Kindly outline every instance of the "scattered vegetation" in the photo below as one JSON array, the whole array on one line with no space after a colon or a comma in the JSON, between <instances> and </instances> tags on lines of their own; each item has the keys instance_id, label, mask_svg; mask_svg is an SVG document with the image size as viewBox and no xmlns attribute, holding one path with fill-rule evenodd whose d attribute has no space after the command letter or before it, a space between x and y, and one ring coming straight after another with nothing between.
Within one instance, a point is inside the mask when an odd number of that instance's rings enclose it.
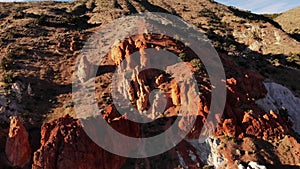
<instances>
[{"instance_id":1,"label":"scattered vegetation","mask_svg":"<svg viewBox=\"0 0 300 169\"><path fill-rule=\"evenodd\" d=\"M2 74L2 78L1 81L5 83L12 83L14 78L14 72L12 71L6 71Z\"/></svg>"},{"instance_id":2,"label":"scattered vegetation","mask_svg":"<svg viewBox=\"0 0 300 169\"><path fill-rule=\"evenodd\" d=\"M8 70L11 66L11 62L9 58L5 57L1 60L0 67L6 70Z\"/></svg>"},{"instance_id":3,"label":"scattered vegetation","mask_svg":"<svg viewBox=\"0 0 300 169\"><path fill-rule=\"evenodd\" d=\"M17 12L13 17L15 19L21 19L25 18L25 13L21 11Z\"/></svg>"},{"instance_id":4,"label":"scattered vegetation","mask_svg":"<svg viewBox=\"0 0 300 169\"><path fill-rule=\"evenodd\" d=\"M35 20L35 24L43 26L41 25L45 25L47 20L46 21L46 16L47 15L43 14Z\"/></svg>"},{"instance_id":5,"label":"scattered vegetation","mask_svg":"<svg viewBox=\"0 0 300 169\"><path fill-rule=\"evenodd\" d=\"M291 53L287 56L287 59L286 57L287 62L292 63L297 63L295 64L300 65L300 52L299 54L295 54Z\"/></svg>"},{"instance_id":6,"label":"scattered vegetation","mask_svg":"<svg viewBox=\"0 0 300 169\"><path fill-rule=\"evenodd\" d=\"M179 53L178 57L183 61L187 60L186 59L186 53L182 52L180 53Z\"/></svg>"},{"instance_id":7,"label":"scattered vegetation","mask_svg":"<svg viewBox=\"0 0 300 169\"><path fill-rule=\"evenodd\" d=\"M202 67L202 63L200 59L199 58L195 58L191 60L191 64L192 64L196 71L200 71L203 66Z\"/></svg>"},{"instance_id":8,"label":"scattered vegetation","mask_svg":"<svg viewBox=\"0 0 300 169\"><path fill-rule=\"evenodd\" d=\"M273 20L279 16L281 15L281 13L278 13L274 14L264 14L262 15L268 18Z\"/></svg>"},{"instance_id":9,"label":"scattered vegetation","mask_svg":"<svg viewBox=\"0 0 300 169\"><path fill-rule=\"evenodd\" d=\"M218 16L212 11L206 8L205 8L200 11L199 12L200 16L207 17L213 20L220 20Z\"/></svg>"}]
</instances>

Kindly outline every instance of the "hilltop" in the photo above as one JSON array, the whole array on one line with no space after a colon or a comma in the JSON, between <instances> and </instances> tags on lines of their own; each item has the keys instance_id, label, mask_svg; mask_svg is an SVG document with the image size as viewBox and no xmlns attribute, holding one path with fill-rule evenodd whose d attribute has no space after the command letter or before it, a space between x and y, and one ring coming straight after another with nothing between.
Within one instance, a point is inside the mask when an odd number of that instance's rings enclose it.
<instances>
[{"instance_id":1,"label":"hilltop","mask_svg":"<svg viewBox=\"0 0 300 169\"><path fill-rule=\"evenodd\" d=\"M300 40L300 11L300 7L299 7L292 9L281 14L277 17L276 16L275 21L279 23L286 32L292 35L298 39L299 42Z\"/></svg>"}]
</instances>

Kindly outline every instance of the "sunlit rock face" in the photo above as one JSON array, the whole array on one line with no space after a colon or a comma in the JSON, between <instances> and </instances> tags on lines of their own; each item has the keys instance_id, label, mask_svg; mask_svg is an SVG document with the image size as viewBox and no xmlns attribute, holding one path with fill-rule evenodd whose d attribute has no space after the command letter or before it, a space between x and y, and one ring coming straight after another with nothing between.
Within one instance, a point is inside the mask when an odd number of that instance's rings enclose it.
<instances>
[{"instance_id":1,"label":"sunlit rock face","mask_svg":"<svg viewBox=\"0 0 300 169\"><path fill-rule=\"evenodd\" d=\"M42 126L41 131L41 146L34 154L32 168L35 169L56 169L74 168L81 169L92 169L96 168L103 169L107 168L114 169L119 169L125 163L126 159L125 157L121 157L108 152L101 148L92 141L87 135L84 131L79 121L69 116L64 116L50 123L46 123ZM111 124L117 128L121 126L125 127L119 130L123 132L129 132L130 127L127 126L122 119ZM137 131L130 131L136 135ZM110 118L109 112L106 118ZM104 136L102 138L110 138Z\"/></svg>"},{"instance_id":2,"label":"sunlit rock face","mask_svg":"<svg viewBox=\"0 0 300 169\"><path fill-rule=\"evenodd\" d=\"M11 165L15 167L23 167L30 161L31 155L31 149L29 141L28 133L24 126L24 124L18 117L14 116L11 119L8 137L6 142L6 146L5 150L6 156Z\"/></svg>"},{"instance_id":3,"label":"sunlit rock face","mask_svg":"<svg viewBox=\"0 0 300 169\"><path fill-rule=\"evenodd\" d=\"M223 166L224 162L228 161L218 152L218 147L220 144L220 140L216 138L210 137L211 138L207 138L203 143L200 143L198 139L192 139L187 141L196 148L197 152L201 158L202 161L207 165L213 166L216 168Z\"/></svg>"},{"instance_id":4,"label":"sunlit rock face","mask_svg":"<svg viewBox=\"0 0 300 169\"><path fill-rule=\"evenodd\" d=\"M270 114L275 113L284 117L289 120L293 123L293 128L296 132L300 133L300 122L299 118L300 108L300 98L296 97L289 89L279 84L273 82L269 83L263 83L268 91L268 92L265 98L256 101L256 103L262 107L266 112L270 112Z\"/></svg>"}]
</instances>

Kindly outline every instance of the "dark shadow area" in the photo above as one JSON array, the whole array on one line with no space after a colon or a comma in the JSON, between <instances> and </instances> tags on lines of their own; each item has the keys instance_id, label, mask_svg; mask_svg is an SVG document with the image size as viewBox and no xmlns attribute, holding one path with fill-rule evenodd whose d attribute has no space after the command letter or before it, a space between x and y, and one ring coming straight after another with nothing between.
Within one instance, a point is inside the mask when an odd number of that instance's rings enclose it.
<instances>
[{"instance_id":1,"label":"dark shadow area","mask_svg":"<svg viewBox=\"0 0 300 169\"><path fill-rule=\"evenodd\" d=\"M271 19L262 15L260 15L244 11L242 11L234 7L230 6L227 8L235 14L233 15L235 15L242 18L251 20L252 21L261 20L265 22L269 22L270 23L277 28L283 30L281 26L278 23Z\"/></svg>"},{"instance_id":2,"label":"dark shadow area","mask_svg":"<svg viewBox=\"0 0 300 169\"><path fill-rule=\"evenodd\" d=\"M0 19L4 18L10 15L6 13L0 13Z\"/></svg>"},{"instance_id":3,"label":"dark shadow area","mask_svg":"<svg viewBox=\"0 0 300 169\"><path fill-rule=\"evenodd\" d=\"M127 7L132 14L137 13L138 13L137 9L133 6L135 5L131 5L133 4L128 0L125 0L126 4Z\"/></svg>"},{"instance_id":4,"label":"dark shadow area","mask_svg":"<svg viewBox=\"0 0 300 169\"><path fill-rule=\"evenodd\" d=\"M275 164L273 165L277 166L281 165L279 157L276 156L275 152L275 148L272 144L268 142L263 140L259 140L255 139L254 142L255 145L257 150L261 152L256 154L258 155L257 156L260 161L259 162L258 160L259 164L266 165L268 164L267 160L263 160L266 158L263 156L267 156L268 157L268 161L270 160Z\"/></svg>"},{"instance_id":5,"label":"dark shadow area","mask_svg":"<svg viewBox=\"0 0 300 169\"><path fill-rule=\"evenodd\" d=\"M170 12L163 8L159 6L152 4L147 0L135 0L133 1L137 2L144 7L147 11L154 12L170 13Z\"/></svg>"},{"instance_id":6,"label":"dark shadow area","mask_svg":"<svg viewBox=\"0 0 300 169\"><path fill-rule=\"evenodd\" d=\"M76 6L75 9L74 8L70 14L78 16L82 15L90 11L86 6L86 5L84 2L83 4Z\"/></svg>"},{"instance_id":7,"label":"dark shadow area","mask_svg":"<svg viewBox=\"0 0 300 169\"><path fill-rule=\"evenodd\" d=\"M27 95L29 94L25 94L22 99L22 105L27 105L24 108L24 110L30 113L24 115L24 120L28 117L32 118L37 125L41 125L42 124L44 119L44 115L47 115L49 112L57 102L57 100L56 96L63 94L71 93L72 89L71 85L60 85L55 83L51 81L51 77L43 80L38 77L32 76L22 77L18 76L13 80L17 81L17 80L26 85L30 83L34 95L32 96ZM34 124L33 127L37 127Z\"/></svg>"},{"instance_id":8,"label":"dark shadow area","mask_svg":"<svg viewBox=\"0 0 300 169\"><path fill-rule=\"evenodd\" d=\"M291 38L292 37L299 42L300 42L300 34L294 33L296 34L290 34Z\"/></svg>"},{"instance_id":9,"label":"dark shadow area","mask_svg":"<svg viewBox=\"0 0 300 169\"><path fill-rule=\"evenodd\" d=\"M237 48L233 52L237 53L227 57L232 60L238 65L244 68L252 70L259 73L275 82L287 87L292 91L293 91L296 96L300 96L300 78L294 78L296 77L300 77L300 73L299 69L300 67L299 62L296 58L282 54L275 55L271 54L265 55L255 51L250 50L245 44L242 44L234 40L235 39L231 36L224 37L217 34L212 31L208 30L207 36L212 42L219 53L223 53L227 54L230 49L231 44ZM225 69L226 71L226 65L224 65Z\"/></svg>"},{"instance_id":10,"label":"dark shadow area","mask_svg":"<svg viewBox=\"0 0 300 169\"><path fill-rule=\"evenodd\" d=\"M269 169L269 168L272 169L299 169L300 167L300 166L285 165L274 165L266 164L265 166Z\"/></svg>"},{"instance_id":11,"label":"dark shadow area","mask_svg":"<svg viewBox=\"0 0 300 169\"><path fill-rule=\"evenodd\" d=\"M18 81L27 86L29 82L33 90L33 96L31 96L25 92L23 93L22 98L20 105L26 105L21 108L25 111L19 112L18 116L22 119L29 135L29 138L31 149L32 158L34 153L40 146L41 131L41 127L46 116L49 112L54 106L57 101L57 96L61 94L71 93L71 85L59 85L54 83L48 79L43 80L38 77L32 76L26 76L28 77L21 76L17 76L12 80ZM7 169L12 169L12 168L7 160L5 155L1 152L0 159L0 168ZM27 169L31 168L33 157L30 162L22 169ZM0 130L2 131L4 130L0 126ZM5 146L5 142L0 144ZM9 126L7 126L7 131ZM4 141L2 139L0 142Z\"/></svg>"},{"instance_id":12,"label":"dark shadow area","mask_svg":"<svg viewBox=\"0 0 300 169\"><path fill-rule=\"evenodd\" d=\"M116 66L114 65L102 65L100 66L96 66L94 67L98 67L97 70L96 76L99 76L107 73L111 73L115 72L116 68Z\"/></svg>"},{"instance_id":13,"label":"dark shadow area","mask_svg":"<svg viewBox=\"0 0 300 169\"><path fill-rule=\"evenodd\" d=\"M164 168L169 169L178 167L180 165L180 161L183 160L188 164L189 168L196 168L197 164L199 169L203 164L195 149L191 144L184 140L182 140L176 145L172 148L161 154L146 158L138 158L140 159L132 158L128 158L125 164L120 169L130 169L134 168L145 169L151 168L152 169L160 169ZM166 122L176 120L172 117L169 118L164 118L156 120L153 122L154 128L151 127L146 128L140 127L140 132L134 133L136 129L140 124L125 119L121 119L115 120L111 122L111 126L116 130L121 133L131 137L140 138L144 136L150 137L160 133L154 132L156 133L151 132L153 128L157 131L164 131L165 125L172 125ZM89 134L94 136L93 140L97 142L104 134L104 137L107 133L107 130L100 121L99 118L103 118L100 115L95 117L89 117L81 121L82 124L89 129ZM168 140L178 137L178 132L174 131L172 136L166 137L159 141L162 143L168 142ZM104 114L105 121L106 120L116 116L116 114L111 112L112 113ZM128 147L124 147L124 149L128 149L128 153L136 152L135 148ZM190 153L194 153L196 162L188 159L190 158L189 155ZM100 138L92 133L103 133ZM128 133L128 129L127 129L122 126L126 126L131 132ZM178 155L178 153L184 158L182 160ZM147 133L150 135L143 135L143 133ZM143 149L143 146L138 148ZM125 145L126 143L125 139L124 141ZM152 147L155 149L156 147ZM151 144L148 145L151 146Z\"/></svg>"},{"instance_id":14,"label":"dark shadow area","mask_svg":"<svg viewBox=\"0 0 300 169\"><path fill-rule=\"evenodd\" d=\"M115 8L123 10L122 6L119 4L117 0L114 0L113 4L115 5L113 5L114 7Z\"/></svg>"},{"instance_id":15,"label":"dark shadow area","mask_svg":"<svg viewBox=\"0 0 300 169\"><path fill-rule=\"evenodd\" d=\"M35 23L42 26L47 26L57 28L67 28L73 30L82 30L94 27L99 26L99 24L92 24L88 23L88 20L91 19L87 16L78 16L70 14L65 14L65 15L58 17L51 16L47 15L42 15L38 18L36 19Z\"/></svg>"}]
</instances>

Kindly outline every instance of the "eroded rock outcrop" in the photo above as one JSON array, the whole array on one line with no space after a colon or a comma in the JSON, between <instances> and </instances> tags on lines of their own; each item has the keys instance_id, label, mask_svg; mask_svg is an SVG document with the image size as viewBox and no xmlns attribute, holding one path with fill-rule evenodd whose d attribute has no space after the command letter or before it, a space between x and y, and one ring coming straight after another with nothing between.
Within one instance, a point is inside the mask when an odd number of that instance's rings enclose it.
<instances>
[{"instance_id":1,"label":"eroded rock outcrop","mask_svg":"<svg viewBox=\"0 0 300 169\"><path fill-rule=\"evenodd\" d=\"M256 103L262 107L266 112L271 112L269 113L275 112L278 116L282 116L286 118L285 120L290 120L293 124L293 128L296 132L300 133L300 123L299 119L300 105L300 98L296 97L289 89L279 84L271 82L272 83L266 82L264 84L268 92L265 98L256 101Z\"/></svg>"},{"instance_id":2,"label":"eroded rock outcrop","mask_svg":"<svg viewBox=\"0 0 300 169\"><path fill-rule=\"evenodd\" d=\"M31 149L28 136L28 133L23 123L18 117L14 116L11 119L8 137L6 143L5 153L8 160L11 164L12 166L17 167L23 167L30 161L31 157Z\"/></svg>"},{"instance_id":3,"label":"eroded rock outcrop","mask_svg":"<svg viewBox=\"0 0 300 169\"><path fill-rule=\"evenodd\" d=\"M113 48L110 54L110 57L114 63L116 65L120 67L117 71L119 75L116 81L117 91L114 91L123 97L122 101L127 101L129 103L133 103L136 109L144 116L146 111L151 111L146 116L150 119L155 119L162 116L164 112L168 112L168 116L177 115L179 113L174 110L178 110L182 104L192 104L191 101L195 103L201 102L197 96L197 91L195 90L197 83L193 86L184 86L187 84L192 83L193 79L187 76L191 70L186 68L193 68L189 62L182 65L178 64L176 66L174 59L172 61L169 56L158 48L151 50L147 50L145 49L152 44L147 43L146 39L154 39L149 34L148 36L140 35L132 38L128 38ZM159 93L151 93L157 89L163 92L165 99L161 101L162 95ZM181 98L180 90L181 91L189 95ZM162 70L154 69L157 67L166 68L165 72ZM199 113L196 106L196 110L192 111L196 114ZM138 57L135 57L135 52L138 52ZM177 75L177 79L171 75ZM159 106L164 109L159 110ZM155 107L156 103L160 105ZM129 56L133 53L133 57ZM181 82L176 82L181 79ZM146 69L149 67L153 69ZM171 111L167 110L171 108ZM185 79L181 77L186 77Z\"/></svg>"},{"instance_id":4,"label":"eroded rock outcrop","mask_svg":"<svg viewBox=\"0 0 300 169\"><path fill-rule=\"evenodd\" d=\"M254 136L266 140L273 139L281 139L286 134L288 134L291 126L282 116L275 116L269 113L269 111L266 112L257 105L255 101L265 97L267 91L263 83L264 77L261 75L252 71L239 68L233 64L227 59L226 65L230 65L233 72L236 71L236 73L234 78L227 79L227 100L223 116L222 125L219 125L217 131L217 135L226 135L230 137L237 137L242 138L245 136Z\"/></svg>"},{"instance_id":5,"label":"eroded rock outcrop","mask_svg":"<svg viewBox=\"0 0 300 169\"><path fill-rule=\"evenodd\" d=\"M110 56L116 65L123 66L124 70L132 70L132 76L123 76L118 79L118 92L130 99L131 103L135 104L137 109L141 112L149 109L150 103L149 98L153 89L158 89L165 92L166 100L166 107L165 111L170 116L182 116L176 111L180 110L182 104L192 104L193 101L199 103L198 110L188 111L190 113L196 113L197 117L195 125L188 136L191 140L198 138L209 110L211 96L210 83L205 81L204 74L194 70L198 86L182 86L167 75L159 71L151 70L145 71L141 73L139 68L132 66L137 64L142 67L151 60L151 57L155 57L149 51L145 50L148 45L156 49L158 54L159 49L154 47L159 44L159 40L154 36L150 36L151 42L146 40L146 35L126 39L114 48ZM275 116L266 112L257 105L255 101L264 97L268 93L263 83L265 78L258 73L237 67L234 63L225 56L221 55L225 65L231 72L226 72L230 78L226 79L227 85L227 99L223 116L221 117L216 117L219 123L216 133L217 136L226 135L230 137L237 137L242 138L245 136L254 136L265 140L272 139L279 139L289 132L290 125L280 116ZM120 64L134 52L139 52L141 57L146 57L149 61L141 61L146 59L127 59L127 64ZM175 64L171 64L165 68L168 69L177 70L177 74L185 75L184 69L180 68ZM168 41L170 48L175 49L183 48L180 45L165 37L164 41ZM179 123L181 129L190 124L187 118ZM165 63L166 56L162 55L158 58L160 62ZM158 117L155 111L148 118ZM198 87L201 93L200 97L194 89ZM194 66L186 62L186 63L192 71ZM189 56L185 57L192 57L193 54L187 52ZM132 79L130 84L125 80ZM142 62L140 64L136 63L132 64L133 62ZM182 96L180 92L184 93ZM191 94L196 93L196 95Z\"/></svg>"},{"instance_id":6,"label":"eroded rock outcrop","mask_svg":"<svg viewBox=\"0 0 300 169\"><path fill-rule=\"evenodd\" d=\"M92 77L94 72L94 68L93 66L88 60L86 56L82 56L79 60L78 67L78 71L77 75L79 80L83 83L88 80Z\"/></svg>"},{"instance_id":7,"label":"eroded rock outcrop","mask_svg":"<svg viewBox=\"0 0 300 169\"><path fill-rule=\"evenodd\" d=\"M87 136L79 122L79 120L72 119L69 115L61 118L50 123L47 123L42 126L41 133L41 146L34 154L32 169L63 169L67 168L88 169L104 169L108 168L113 169L119 169L125 163L126 159L125 157L121 157L110 153L104 150L97 145ZM125 127L120 130L128 130L130 129ZM119 127L122 126L120 123Z\"/></svg>"},{"instance_id":8,"label":"eroded rock outcrop","mask_svg":"<svg viewBox=\"0 0 300 169\"><path fill-rule=\"evenodd\" d=\"M227 159L224 158L223 155L218 152L218 147L220 144L220 140L216 138L210 137L211 138L207 138L204 143L199 143L199 140L196 139L192 140L192 139L187 141L194 146L197 150L197 152L200 156L202 161L206 164L212 166L213 166L216 168L222 167L223 165L223 163L225 163Z\"/></svg>"}]
</instances>

